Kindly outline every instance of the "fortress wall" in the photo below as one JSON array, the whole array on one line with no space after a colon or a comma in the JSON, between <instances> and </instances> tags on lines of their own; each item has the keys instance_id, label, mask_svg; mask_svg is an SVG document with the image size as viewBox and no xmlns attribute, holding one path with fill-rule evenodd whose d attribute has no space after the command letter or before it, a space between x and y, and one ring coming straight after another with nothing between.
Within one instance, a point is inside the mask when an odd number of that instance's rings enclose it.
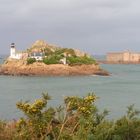
<instances>
[{"instance_id":1,"label":"fortress wall","mask_svg":"<svg viewBox=\"0 0 140 140\"><path fill-rule=\"evenodd\" d=\"M123 61L125 62L129 62L130 61L130 57L131 53L129 52L124 52L123 55Z\"/></svg>"},{"instance_id":2,"label":"fortress wall","mask_svg":"<svg viewBox=\"0 0 140 140\"><path fill-rule=\"evenodd\" d=\"M119 62L123 61L123 53L108 53L107 56L107 61L114 62Z\"/></svg>"},{"instance_id":3,"label":"fortress wall","mask_svg":"<svg viewBox=\"0 0 140 140\"><path fill-rule=\"evenodd\" d=\"M107 61L110 62L140 62L140 53L135 53L127 52L123 52L121 53L108 53L107 56Z\"/></svg>"},{"instance_id":4,"label":"fortress wall","mask_svg":"<svg viewBox=\"0 0 140 140\"><path fill-rule=\"evenodd\" d=\"M133 62L140 62L140 54L138 53L131 53L130 57L130 61Z\"/></svg>"}]
</instances>

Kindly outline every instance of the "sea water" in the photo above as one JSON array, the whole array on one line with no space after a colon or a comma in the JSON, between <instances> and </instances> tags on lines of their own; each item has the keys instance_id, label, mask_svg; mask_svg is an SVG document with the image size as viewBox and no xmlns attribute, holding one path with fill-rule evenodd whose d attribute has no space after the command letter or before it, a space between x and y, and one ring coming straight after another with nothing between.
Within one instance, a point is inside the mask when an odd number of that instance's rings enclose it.
<instances>
[{"instance_id":1,"label":"sea water","mask_svg":"<svg viewBox=\"0 0 140 140\"><path fill-rule=\"evenodd\" d=\"M118 118L123 115L124 115L129 105L134 104L136 108L140 110L140 65L118 65L120 64L114 65L105 64L101 66L110 72L112 76L80 76L58 77L41 77L37 76L33 77L27 76L0 76L0 119L4 119L9 120L16 119L23 115L16 107L16 103L21 100L25 101L28 100L32 101L36 99L41 97L42 92L48 92L52 99L49 103L49 106L57 106L63 104L63 98L66 96L79 96L83 97L90 93L94 92L99 98L96 102L97 107L102 111L106 109L110 111L108 118Z\"/></svg>"}]
</instances>

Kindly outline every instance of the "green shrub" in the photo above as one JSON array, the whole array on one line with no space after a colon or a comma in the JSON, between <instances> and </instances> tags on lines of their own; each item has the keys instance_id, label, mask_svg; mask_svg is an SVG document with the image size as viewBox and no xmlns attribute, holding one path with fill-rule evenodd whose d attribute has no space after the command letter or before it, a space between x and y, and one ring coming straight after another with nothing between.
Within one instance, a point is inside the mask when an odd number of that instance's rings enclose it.
<instances>
[{"instance_id":1,"label":"green shrub","mask_svg":"<svg viewBox=\"0 0 140 140\"><path fill-rule=\"evenodd\" d=\"M63 58L63 56L61 55L54 55L47 57L43 59L43 62L46 64L58 64L61 58Z\"/></svg>"},{"instance_id":2,"label":"green shrub","mask_svg":"<svg viewBox=\"0 0 140 140\"><path fill-rule=\"evenodd\" d=\"M140 140L140 119L138 116L140 112L134 109L133 105L129 106L128 109L127 114L119 119L114 121L105 119L107 114L109 112L105 110L104 112L100 113L96 107L95 102L97 97L92 93L84 97L80 97L74 96L64 98L64 105L56 108L48 107L48 102L50 98L48 94L43 94L41 98L36 100L32 103L27 101L25 102L21 101L17 103L17 108L21 110L24 114L24 117L21 118L13 123L9 123L0 121L0 139L5 140Z\"/></svg>"},{"instance_id":3,"label":"green shrub","mask_svg":"<svg viewBox=\"0 0 140 140\"><path fill-rule=\"evenodd\" d=\"M47 94L43 94L42 98L37 100L36 99L34 103L24 102L18 102L17 105L18 109L20 109L26 116L26 118L22 118L17 122L17 126L18 134L16 138L21 139L36 139L34 140L40 139L44 139L44 140L50 137L55 140L61 140L65 139L72 140L75 134L75 139L78 135L80 138L81 134L86 140L88 131L91 133L93 121L91 117L93 117L95 112L97 111L94 102L96 100L96 96L92 94L89 95L84 98L76 97L66 97L64 101L65 101L65 109L60 108L56 109L52 108L48 108L47 105L48 101L50 98ZM62 117L62 120L58 118Z\"/></svg>"},{"instance_id":4,"label":"green shrub","mask_svg":"<svg viewBox=\"0 0 140 140\"><path fill-rule=\"evenodd\" d=\"M96 62L93 58L89 57L91 58L85 56L83 57L78 57L70 56L72 57L67 57L67 62L71 65L75 65L88 64L96 64Z\"/></svg>"},{"instance_id":5,"label":"green shrub","mask_svg":"<svg viewBox=\"0 0 140 140\"><path fill-rule=\"evenodd\" d=\"M68 55L75 56L75 52L74 49L68 48L61 48L59 49L54 52L56 54L54 55L59 55L64 54L64 53Z\"/></svg>"},{"instance_id":6,"label":"green shrub","mask_svg":"<svg viewBox=\"0 0 140 140\"><path fill-rule=\"evenodd\" d=\"M32 64L37 61L36 60L35 58L28 58L27 60L27 64Z\"/></svg>"},{"instance_id":7,"label":"green shrub","mask_svg":"<svg viewBox=\"0 0 140 140\"><path fill-rule=\"evenodd\" d=\"M53 57L49 58L44 58L43 61L45 64L57 64L59 61Z\"/></svg>"},{"instance_id":8,"label":"green shrub","mask_svg":"<svg viewBox=\"0 0 140 140\"><path fill-rule=\"evenodd\" d=\"M53 55L54 52L49 48L45 48L43 51L45 54L45 56L48 56Z\"/></svg>"}]
</instances>

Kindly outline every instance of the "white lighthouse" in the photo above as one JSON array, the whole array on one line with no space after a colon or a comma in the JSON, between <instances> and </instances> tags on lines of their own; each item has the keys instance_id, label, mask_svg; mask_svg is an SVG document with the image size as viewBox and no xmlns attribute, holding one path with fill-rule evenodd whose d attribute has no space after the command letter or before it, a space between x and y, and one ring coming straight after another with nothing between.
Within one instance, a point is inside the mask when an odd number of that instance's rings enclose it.
<instances>
[{"instance_id":1,"label":"white lighthouse","mask_svg":"<svg viewBox=\"0 0 140 140\"><path fill-rule=\"evenodd\" d=\"M10 54L10 58L15 59L21 59L22 57L22 53L18 53L16 52L15 43L11 43Z\"/></svg>"},{"instance_id":2,"label":"white lighthouse","mask_svg":"<svg viewBox=\"0 0 140 140\"><path fill-rule=\"evenodd\" d=\"M15 44L13 43L11 43L10 56L10 58L15 58L16 57L16 53Z\"/></svg>"}]
</instances>

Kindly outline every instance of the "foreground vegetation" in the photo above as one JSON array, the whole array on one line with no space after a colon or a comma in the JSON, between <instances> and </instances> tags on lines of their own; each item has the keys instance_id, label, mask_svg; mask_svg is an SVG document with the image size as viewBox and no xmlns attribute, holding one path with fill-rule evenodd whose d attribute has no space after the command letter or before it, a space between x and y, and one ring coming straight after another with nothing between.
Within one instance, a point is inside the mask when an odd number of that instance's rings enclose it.
<instances>
[{"instance_id":1,"label":"foreground vegetation","mask_svg":"<svg viewBox=\"0 0 140 140\"><path fill-rule=\"evenodd\" d=\"M16 121L11 122L7 122L1 121L0 124L0 140L140 140L140 124L139 111L135 110L133 105L129 106L126 114L119 119L114 121L108 120L106 119L106 115L108 115L108 111L99 112L95 105L97 97L92 93L83 98L74 96L70 97L66 97L64 100L64 105L57 108L48 107L48 102L50 98L48 94L42 94L42 98L36 100L32 103L19 101L17 104L17 108L21 110L25 115L24 117Z\"/></svg>"}]
</instances>

